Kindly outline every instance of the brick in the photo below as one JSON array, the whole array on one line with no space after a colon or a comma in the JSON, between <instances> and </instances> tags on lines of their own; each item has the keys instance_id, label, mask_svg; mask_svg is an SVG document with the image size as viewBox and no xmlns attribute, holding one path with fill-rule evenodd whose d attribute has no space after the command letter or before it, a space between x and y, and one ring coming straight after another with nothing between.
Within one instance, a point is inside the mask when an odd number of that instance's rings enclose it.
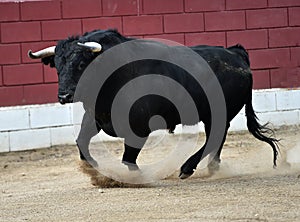
<instances>
[{"instance_id":1,"label":"brick","mask_svg":"<svg viewBox=\"0 0 300 222\"><path fill-rule=\"evenodd\" d=\"M300 37L299 39L300 33L300 28L298 27L294 27L292 28L288 28L274 29L270 29L269 32L269 46L272 47L276 47L295 46L299 46L300 44Z\"/></svg>"},{"instance_id":2,"label":"brick","mask_svg":"<svg viewBox=\"0 0 300 222\"><path fill-rule=\"evenodd\" d=\"M3 66L3 79L4 85L18 85L25 84L42 83L43 81L43 75L42 64L22 64L20 65L15 65Z\"/></svg>"},{"instance_id":3,"label":"brick","mask_svg":"<svg viewBox=\"0 0 300 222\"><path fill-rule=\"evenodd\" d=\"M276 92L277 109L280 110L296 110L294 109L300 110L300 99L299 101L300 95L300 90L283 90L285 91L280 91Z\"/></svg>"},{"instance_id":4,"label":"brick","mask_svg":"<svg viewBox=\"0 0 300 222\"><path fill-rule=\"evenodd\" d=\"M287 88L292 88L299 87L300 85L300 68L298 67L294 67L296 68L282 68L271 70L271 86L274 88L280 87Z\"/></svg>"},{"instance_id":5,"label":"brick","mask_svg":"<svg viewBox=\"0 0 300 222\"><path fill-rule=\"evenodd\" d=\"M170 13L174 13L183 12L183 1L181 0L163 0L165 1L157 0L144 0L143 3L143 13L146 14L151 14Z\"/></svg>"},{"instance_id":6,"label":"brick","mask_svg":"<svg viewBox=\"0 0 300 222\"><path fill-rule=\"evenodd\" d=\"M13 87L0 87L0 106L8 106L21 105L23 102L23 87L21 86L17 86Z\"/></svg>"},{"instance_id":7,"label":"brick","mask_svg":"<svg viewBox=\"0 0 300 222\"><path fill-rule=\"evenodd\" d=\"M300 66L300 47L295 47L291 48L291 61L293 66Z\"/></svg>"},{"instance_id":8,"label":"brick","mask_svg":"<svg viewBox=\"0 0 300 222\"><path fill-rule=\"evenodd\" d=\"M17 109L13 108L13 109L10 108L5 110L1 110L0 121L1 122L0 131L8 131L17 130L28 129L29 127L29 114L28 109L23 108L19 108Z\"/></svg>"},{"instance_id":9,"label":"brick","mask_svg":"<svg viewBox=\"0 0 300 222\"><path fill-rule=\"evenodd\" d=\"M275 9L270 9L252 10L246 11L247 28L267 28L280 27L287 26L288 24L288 16L287 9L283 8L273 8Z\"/></svg>"},{"instance_id":10,"label":"brick","mask_svg":"<svg viewBox=\"0 0 300 222\"><path fill-rule=\"evenodd\" d=\"M266 8L267 6L267 0L242 0L244 1L236 0L226 0L226 10L231 10L244 9L242 10L249 9L262 8Z\"/></svg>"},{"instance_id":11,"label":"brick","mask_svg":"<svg viewBox=\"0 0 300 222\"><path fill-rule=\"evenodd\" d=\"M75 18L94 17L100 16L102 15L102 11L101 0L93 0L77 1L63 0L62 3L63 18Z\"/></svg>"},{"instance_id":12,"label":"brick","mask_svg":"<svg viewBox=\"0 0 300 222\"><path fill-rule=\"evenodd\" d=\"M81 125L81 124L85 111L83 107L82 103L73 103L70 107L72 115L71 118L72 116L72 124L77 125ZM77 128L79 127L75 126L75 130L79 129Z\"/></svg>"},{"instance_id":13,"label":"brick","mask_svg":"<svg viewBox=\"0 0 300 222\"><path fill-rule=\"evenodd\" d=\"M15 2L1 2L0 11L0 22L9 21L18 21L20 18L19 7L19 3Z\"/></svg>"},{"instance_id":14,"label":"brick","mask_svg":"<svg viewBox=\"0 0 300 222\"><path fill-rule=\"evenodd\" d=\"M136 15L141 14L137 11L142 7L139 4L138 0L102 0L103 11L103 15L106 16L126 15Z\"/></svg>"},{"instance_id":15,"label":"brick","mask_svg":"<svg viewBox=\"0 0 300 222\"><path fill-rule=\"evenodd\" d=\"M0 86L4 85L3 84L2 70L2 66L0 66Z\"/></svg>"},{"instance_id":16,"label":"brick","mask_svg":"<svg viewBox=\"0 0 300 222\"><path fill-rule=\"evenodd\" d=\"M240 112L241 113L238 113L230 123L229 131L231 132L234 131L240 131L247 130L247 126L246 121L245 114L244 114Z\"/></svg>"},{"instance_id":17,"label":"brick","mask_svg":"<svg viewBox=\"0 0 300 222\"><path fill-rule=\"evenodd\" d=\"M300 7L296 7L292 8L289 8L289 25L292 26L300 26Z\"/></svg>"},{"instance_id":18,"label":"brick","mask_svg":"<svg viewBox=\"0 0 300 222\"><path fill-rule=\"evenodd\" d=\"M213 12L205 13L205 30L208 31L213 31L230 30L234 30L245 29L245 15L244 11L224 11L222 12Z\"/></svg>"},{"instance_id":19,"label":"brick","mask_svg":"<svg viewBox=\"0 0 300 222\"><path fill-rule=\"evenodd\" d=\"M56 127L50 128L51 140L51 146L60 145L64 145L68 144L71 145L75 145L76 143L75 141L76 139L74 135L74 126L64 126L62 127Z\"/></svg>"},{"instance_id":20,"label":"brick","mask_svg":"<svg viewBox=\"0 0 300 222\"><path fill-rule=\"evenodd\" d=\"M254 70L252 71L253 77L253 89L267 89L271 87L270 78L270 71L268 70Z\"/></svg>"},{"instance_id":21,"label":"brick","mask_svg":"<svg viewBox=\"0 0 300 222\"><path fill-rule=\"evenodd\" d=\"M53 83L54 84L48 84L30 85L24 86L24 96L23 103L26 104L36 104L51 103L59 101L57 99L58 85Z\"/></svg>"},{"instance_id":22,"label":"brick","mask_svg":"<svg viewBox=\"0 0 300 222\"><path fill-rule=\"evenodd\" d=\"M271 68L282 67L286 67L290 65L290 52L288 48L284 48L280 49L265 49L253 50L249 50L249 54L251 63L251 68L254 69Z\"/></svg>"},{"instance_id":23,"label":"brick","mask_svg":"<svg viewBox=\"0 0 300 222\"><path fill-rule=\"evenodd\" d=\"M161 42L165 43L169 45L184 45L184 34L161 34L159 35L149 35L145 36L145 39L152 39L152 40ZM163 40L169 40L173 42L171 42L165 41Z\"/></svg>"},{"instance_id":24,"label":"brick","mask_svg":"<svg viewBox=\"0 0 300 222\"><path fill-rule=\"evenodd\" d=\"M300 4L299 0L268 0L268 3L269 7L278 7L293 6L300 6Z\"/></svg>"},{"instance_id":25,"label":"brick","mask_svg":"<svg viewBox=\"0 0 300 222\"><path fill-rule=\"evenodd\" d=\"M34 149L39 148L50 147L51 143L50 142L50 129L39 129L37 130L28 130L20 131L10 132L10 150L13 151L17 151Z\"/></svg>"},{"instance_id":26,"label":"brick","mask_svg":"<svg viewBox=\"0 0 300 222\"><path fill-rule=\"evenodd\" d=\"M164 28L166 33L188 32L190 32L204 31L204 21L203 14L201 13L193 13L189 14L183 14L165 15L164 18Z\"/></svg>"},{"instance_id":27,"label":"brick","mask_svg":"<svg viewBox=\"0 0 300 222\"><path fill-rule=\"evenodd\" d=\"M134 16L124 17L123 20L123 31L125 35L133 35L152 34L159 34L163 32L163 25L162 16L156 15L146 15L144 16Z\"/></svg>"},{"instance_id":28,"label":"brick","mask_svg":"<svg viewBox=\"0 0 300 222\"><path fill-rule=\"evenodd\" d=\"M9 149L9 133L7 132L0 132L0 142L1 140L0 149L0 153L3 152L7 152L11 151Z\"/></svg>"},{"instance_id":29,"label":"brick","mask_svg":"<svg viewBox=\"0 0 300 222\"><path fill-rule=\"evenodd\" d=\"M81 26L81 21L79 20L62 20L58 21L43 21L42 24L42 31L43 29L42 36L43 40L55 40L64 39L70 36L74 35L78 35L82 33Z\"/></svg>"},{"instance_id":30,"label":"brick","mask_svg":"<svg viewBox=\"0 0 300 222\"><path fill-rule=\"evenodd\" d=\"M48 42L44 41L42 42L34 42L22 43L21 46L21 50L22 54L21 55L22 63L34 63L41 62L41 60L37 59L30 59L28 56L28 51L31 50L34 52L35 51L37 51L47 47L54 46L57 44L55 41L50 41ZM19 56L20 58L20 55Z\"/></svg>"},{"instance_id":31,"label":"brick","mask_svg":"<svg viewBox=\"0 0 300 222\"><path fill-rule=\"evenodd\" d=\"M43 65L44 77L44 82L47 83L57 83L58 81L58 76L56 68L52 68L48 65Z\"/></svg>"},{"instance_id":32,"label":"brick","mask_svg":"<svg viewBox=\"0 0 300 222\"><path fill-rule=\"evenodd\" d=\"M298 112L300 111L281 111L277 112L270 112L262 113L258 114L259 119L261 123L265 123L269 122L271 124L275 126L283 126L294 125L298 123L299 121Z\"/></svg>"},{"instance_id":33,"label":"brick","mask_svg":"<svg viewBox=\"0 0 300 222\"><path fill-rule=\"evenodd\" d=\"M225 32L205 32L203 33L191 33L185 34L185 44L190 46L199 45L207 45L222 46L226 46L226 39Z\"/></svg>"},{"instance_id":34,"label":"brick","mask_svg":"<svg viewBox=\"0 0 300 222\"><path fill-rule=\"evenodd\" d=\"M40 22L17 22L13 23L2 23L1 26L1 37L2 43L20 42L39 41L41 40L41 31Z\"/></svg>"},{"instance_id":35,"label":"brick","mask_svg":"<svg viewBox=\"0 0 300 222\"><path fill-rule=\"evenodd\" d=\"M266 30L246 30L244 31L239 31L227 32L227 44L228 46L237 44L238 43L242 44L245 48L250 49L268 48L268 31Z\"/></svg>"},{"instance_id":36,"label":"brick","mask_svg":"<svg viewBox=\"0 0 300 222\"><path fill-rule=\"evenodd\" d=\"M0 64L6 65L7 64L18 64L21 62L20 57L20 45L18 44L3 44L1 45L0 46L0 55L2 55L1 57Z\"/></svg>"},{"instance_id":37,"label":"brick","mask_svg":"<svg viewBox=\"0 0 300 222\"><path fill-rule=\"evenodd\" d=\"M52 105L43 105L39 107L34 107L29 109L30 115L30 126L32 129L36 128L40 128L52 126L56 126L71 125L71 109L67 106L63 106L59 104L54 104L56 105L50 104Z\"/></svg>"},{"instance_id":38,"label":"brick","mask_svg":"<svg viewBox=\"0 0 300 222\"><path fill-rule=\"evenodd\" d=\"M185 11L188 12L199 12L216 11L220 11L225 10L225 0L216 0L212 1L202 0L185 0Z\"/></svg>"},{"instance_id":39,"label":"brick","mask_svg":"<svg viewBox=\"0 0 300 222\"><path fill-rule=\"evenodd\" d=\"M253 107L254 107L256 112L269 112L276 111L276 95L274 91L254 91L252 95L253 97Z\"/></svg>"},{"instance_id":40,"label":"brick","mask_svg":"<svg viewBox=\"0 0 300 222\"><path fill-rule=\"evenodd\" d=\"M105 30L106 29L116 29L120 31L120 32L124 31L122 29L122 18L120 17L100 17L102 18L97 18L85 19L82 21L83 25L83 32L86 32L91 31L97 29Z\"/></svg>"},{"instance_id":41,"label":"brick","mask_svg":"<svg viewBox=\"0 0 300 222\"><path fill-rule=\"evenodd\" d=\"M21 19L24 20L38 20L53 19L57 19L61 18L60 2L58 1L30 1L26 2L21 2Z\"/></svg>"},{"instance_id":42,"label":"brick","mask_svg":"<svg viewBox=\"0 0 300 222\"><path fill-rule=\"evenodd\" d=\"M144 35L131 35L128 37L135 39L143 39L144 37Z\"/></svg>"}]
</instances>

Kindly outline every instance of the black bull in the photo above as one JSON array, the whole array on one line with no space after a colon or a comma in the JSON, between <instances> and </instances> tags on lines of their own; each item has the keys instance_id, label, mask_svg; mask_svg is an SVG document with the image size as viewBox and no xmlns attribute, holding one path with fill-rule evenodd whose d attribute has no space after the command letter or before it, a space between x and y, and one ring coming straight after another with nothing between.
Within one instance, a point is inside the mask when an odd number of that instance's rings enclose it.
<instances>
[{"instance_id":1,"label":"black bull","mask_svg":"<svg viewBox=\"0 0 300 222\"><path fill-rule=\"evenodd\" d=\"M87 160L96 164L88 150L90 139L101 130L112 136L117 136L112 126L111 113L112 102L117 92L128 82L137 77L148 74L159 73L175 80L187 89L196 104L200 121L204 123L207 141L209 137L211 128L211 113L209 103L203 89L182 69L166 62L157 60L140 60L123 66L110 76L101 89L98 96L95 111L91 116L89 109L84 103L85 112L77 142L82 160ZM190 48L202 57L209 65L215 74L222 88L226 104L226 112L227 116L226 129L220 147L215 147L218 151L209 165L210 169L217 169L220 161L220 156L230 123L245 104L245 109L248 130L258 139L267 143L272 147L274 156L273 162L275 166L278 152L277 140L270 136L271 130L264 125L259 124L252 106L252 77L248 53L240 44L228 48L209 46L195 46ZM61 104L73 102L74 95L77 84L86 67L100 54L114 46L134 39L124 37L115 30L100 30L73 37L58 42L57 46L50 47L34 53L29 50L29 56L34 59L41 58L43 63L57 69L59 84L58 98ZM182 123L178 112L173 104L165 98L153 95L141 97L134 105L129 116L129 120L132 130L139 136L147 138L151 131L148 122L152 116L159 115L163 117L166 123L165 128L172 132L177 124ZM206 144L188 159L181 168L181 179L192 175L202 157ZM124 144L125 148L122 161L131 168L137 168L136 160L140 151L144 144L140 143L140 147L133 147L126 143L126 135Z\"/></svg>"}]
</instances>

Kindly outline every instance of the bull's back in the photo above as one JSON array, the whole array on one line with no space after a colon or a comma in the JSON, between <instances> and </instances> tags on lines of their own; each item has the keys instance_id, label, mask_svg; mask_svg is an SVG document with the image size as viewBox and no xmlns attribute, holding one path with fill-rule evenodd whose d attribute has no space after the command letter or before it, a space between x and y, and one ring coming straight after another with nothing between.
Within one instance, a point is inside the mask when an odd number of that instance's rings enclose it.
<instances>
[{"instance_id":1,"label":"bull's back","mask_svg":"<svg viewBox=\"0 0 300 222\"><path fill-rule=\"evenodd\" d=\"M223 90L224 95L227 107L227 112L229 121L237 114L248 100L251 95L252 91L252 76L250 68L250 64L247 52L242 46L238 45L227 48L222 47L206 46L196 46L191 48L200 55L209 65L215 74L219 81Z\"/></svg>"},{"instance_id":2,"label":"bull's back","mask_svg":"<svg viewBox=\"0 0 300 222\"><path fill-rule=\"evenodd\" d=\"M159 73L173 79L185 88L196 102L198 108L200 119L206 119L210 112L209 105L204 92L199 85L185 70L165 62L156 60L141 60L127 65L116 71L106 82L99 94L97 105L97 112L102 115L99 120L104 128L112 134L110 114L112 103L116 95L125 84L140 76L155 73ZM222 47L200 46L191 48L196 52L207 62L217 77L223 90L226 102L228 118L230 120L236 115L247 101L252 88L252 79L251 72L247 63L240 55L233 51ZM181 121L178 118L178 114L172 105L156 96L148 96L136 103L131 110L132 114L132 126L138 135L148 134L148 122L152 115L158 115L164 116L167 121L168 128L172 128ZM176 91L176 96L181 97L180 93ZM160 84L168 86L161 81ZM106 119L101 117L106 115ZM148 81L144 84L150 84Z\"/></svg>"}]
</instances>

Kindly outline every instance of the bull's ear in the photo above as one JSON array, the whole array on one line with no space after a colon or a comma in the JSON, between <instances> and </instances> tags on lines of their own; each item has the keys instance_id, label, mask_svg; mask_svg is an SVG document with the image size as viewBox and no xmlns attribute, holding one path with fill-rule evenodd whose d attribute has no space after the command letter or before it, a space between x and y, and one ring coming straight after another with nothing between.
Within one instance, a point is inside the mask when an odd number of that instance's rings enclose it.
<instances>
[{"instance_id":1,"label":"bull's ear","mask_svg":"<svg viewBox=\"0 0 300 222\"><path fill-rule=\"evenodd\" d=\"M54 55L46 57L45 57L41 59L42 63L46 65L50 65L51 68L54 68L55 66L54 59Z\"/></svg>"}]
</instances>

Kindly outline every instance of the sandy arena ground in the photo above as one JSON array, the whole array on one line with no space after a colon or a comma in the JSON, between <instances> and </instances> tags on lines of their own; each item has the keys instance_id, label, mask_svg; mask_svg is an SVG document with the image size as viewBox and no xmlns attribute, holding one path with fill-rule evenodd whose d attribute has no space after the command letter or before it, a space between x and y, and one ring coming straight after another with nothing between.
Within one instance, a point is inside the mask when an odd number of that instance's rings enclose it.
<instances>
[{"instance_id":1,"label":"sandy arena ground","mask_svg":"<svg viewBox=\"0 0 300 222\"><path fill-rule=\"evenodd\" d=\"M272 152L269 146L253 138L249 133L229 134L222 155L222 164L219 172L209 177L206 169L197 170L194 176L185 180L177 179L177 173L167 179L158 181L146 187L140 188L98 188L91 185L90 178L79 170L78 152L76 146L65 146L22 152L0 154L0 193L1 197L0 208L0 221L120 221L254 221L300 221L300 164L286 162L286 155L288 161L292 162L300 158L300 127L287 127L276 131L276 136L281 139L281 154L279 158L279 165L277 169L272 169ZM166 142L160 145L161 151L168 147L172 147L175 136L170 135ZM121 153L122 142L111 142L104 144L108 147L117 147L116 153ZM158 155L154 150L148 149L148 155Z\"/></svg>"}]
</instances>

